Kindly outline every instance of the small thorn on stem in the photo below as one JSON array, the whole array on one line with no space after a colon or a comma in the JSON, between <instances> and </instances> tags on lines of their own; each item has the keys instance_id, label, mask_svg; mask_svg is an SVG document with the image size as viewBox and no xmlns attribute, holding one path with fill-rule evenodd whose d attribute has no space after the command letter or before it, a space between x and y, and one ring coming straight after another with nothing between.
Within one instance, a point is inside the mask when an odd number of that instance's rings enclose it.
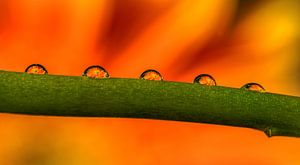
<instances>
[{"instance_id":1,"label":"small thorn on stem","mask_svg":"<svg viewBox=\"0 0 300 165\"><path fill-rule=\"evenodd\" d=\"M269 138L273 136L272 133L272 129L268 127L268 128L265 129L264 132Z\"/></svg>"}]
</instances>

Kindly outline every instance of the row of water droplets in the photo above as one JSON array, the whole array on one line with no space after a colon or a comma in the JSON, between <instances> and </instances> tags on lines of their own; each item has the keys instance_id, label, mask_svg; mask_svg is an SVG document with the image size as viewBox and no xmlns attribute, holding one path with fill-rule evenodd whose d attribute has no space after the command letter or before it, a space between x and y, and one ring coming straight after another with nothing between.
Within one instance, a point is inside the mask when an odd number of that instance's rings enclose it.
<instances>
[{"instance_id":1,"label":"row of water droplets","mask_svg":"<svg viewBox=\"0 0 300 165\"><path fill-rule=\"evenodd\" d=\"M102 67L97 65L96 65L88 67L88 68L84 71L82 75L88 77L98 79L105 78L109 78L110 76L108 72ZM194 79L194 83L202 85L213 86L217 86L216 81L211 75L205 74L200 74ZM163 77L162 76L158 71L154 70L150 69L152 70L147 70L143 72L140 76L140 79L146 80L163 81ZM46 69L46 68L39 64L32 64L26 68L25 72L31 74L46 74L48 73ZM260 92L265 92L265 90L260 84L256 83L248 83L241 87L243 89Z\"/></svg>"}]
</instances>

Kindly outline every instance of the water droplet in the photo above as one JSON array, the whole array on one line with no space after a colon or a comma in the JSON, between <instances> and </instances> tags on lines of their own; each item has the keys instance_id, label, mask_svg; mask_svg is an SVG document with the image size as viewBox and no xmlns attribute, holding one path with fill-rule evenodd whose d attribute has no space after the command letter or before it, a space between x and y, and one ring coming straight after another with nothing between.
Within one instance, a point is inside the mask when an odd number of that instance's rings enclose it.
<instances>
[{"instance_id":1,"label":"water droplet","mask_svg":"<svg viewBox=\"0 0 300 165\"><path fill-rule=\"evenodd\" d=\"M28 66L25 71L26 73L33 74L46 74L48 73L46 69L42 65L38 64L33 64L29 66Z\"/></svg>"},{"instance_id":2,"label":"water droplet","mask_svg":"<svg viewBox=\"0 0 300 165\"><path fill-rule=\"evenodd\" d=\"M145 71L140 75L140 79L149 80L162 81L163 79L162 75L157 71L155 70L150 69Z\"/></svg>"},{"instance_id":3,"label":"water droplet","mask_svg":"<svg viewBox=\"0 0 300 165\"><path fill-rule=\"evenodd\" d=\"M109 78L109 74L103 67L99 66L92 66L88 67L83 73L83 76L87 76L87 77L100 79L101 78Z\"/></svg>"},{"instance_id":4,"label":"water droplet","mask_svg":"<svg viewBox=\"0 0 300 165\"><path fill-rule=\"evenodd\" d=\"M194 80L194 83L198 83L202 85L215 86L217 85L215 79L211 76L207 74L202 74L198 75Z\"/></svg>"},{"instance_id":5,"label":"water droplet","mask_svg":"<svg viewBox=\"0 0 300 165\"><path fill-rule=\"evenodd\" d=\"M242 88L243 89L245 89L253 91L261 92L265 92L265 90L260 84L256 83L249 83L245 84Z\"/></svg>"}]
</instances>

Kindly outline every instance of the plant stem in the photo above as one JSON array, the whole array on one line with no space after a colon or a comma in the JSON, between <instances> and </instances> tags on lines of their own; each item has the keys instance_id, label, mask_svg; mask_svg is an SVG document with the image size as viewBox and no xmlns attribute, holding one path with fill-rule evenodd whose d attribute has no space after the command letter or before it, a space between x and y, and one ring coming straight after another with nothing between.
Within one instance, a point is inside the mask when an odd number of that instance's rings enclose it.
<instances>
[{"instance_id":1,"label":"plant stem","mask_svg":"<svg viewBox=\"0 0 300 165\"><path fill-rule=\"evenodd\" d=\"M117 117L158 119L206 123L226 125L252 128L264 131L269 136L300 136L300 97L295 97L269 93L262 93L218 86L204 86L197 84L175 82L159 81L151 81L135 79L114 78L104 79L93 79L86 77L43 75L32 75L23 73L0 71L0 112L39 115L99 117Z\"/></svg>"}]
</instances>

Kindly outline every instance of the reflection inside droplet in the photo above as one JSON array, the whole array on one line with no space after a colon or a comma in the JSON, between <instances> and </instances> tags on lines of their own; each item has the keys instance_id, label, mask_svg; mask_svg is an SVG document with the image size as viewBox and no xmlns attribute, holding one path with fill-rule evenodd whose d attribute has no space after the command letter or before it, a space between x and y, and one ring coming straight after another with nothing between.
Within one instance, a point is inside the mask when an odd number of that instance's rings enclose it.
<instances>
[{"instance_id":1,"label":"reflection inside droplet","mask_svg":"<svg viewBox=\"0 0 300 165\"><path fill-rule=\"evenodd\" d=\"M147 70L143 72L140 76L140 79L149 80L162 81L163 79L163 78L159 72L155 70L149 69L151 70Z\"/></svg>"},{"instance_id":2,"label":"reflection inside droplet","mask_svg":"<svg viewBox=\"0 0 300 165\"><path fill-rule=\"evenodd\" d=\"M25 71L26 73L33 74L46 74L48 73L46 69L42 65L38 64L33 64L29 66L28 66Z\"/></svg>"},{"instance_id":3,"label":"reflection inside droplet","mask_svg":"<svg viewBox=\"0 0 300 165\"><path fill-rule=\"evenodd\" d=\"M83 76L87 76L87 77L100 79L101 78L109 78L109 74L108 73L103 67L99 66L92 66L88 67L83 73Z\"/></svg>"},{"instance_id":4,"label":"reflection inside droplet","mask_svg":"<svg viewBox=\"0 0 300 165\"><path fill-rule=\"evenodd\" d=\"M198 83L202 85L215 86L216 86L216 82L214 78L211 76L207 74L202 74L198 75L194 80L194 83Z\"/></svg>"}]
</instances>

